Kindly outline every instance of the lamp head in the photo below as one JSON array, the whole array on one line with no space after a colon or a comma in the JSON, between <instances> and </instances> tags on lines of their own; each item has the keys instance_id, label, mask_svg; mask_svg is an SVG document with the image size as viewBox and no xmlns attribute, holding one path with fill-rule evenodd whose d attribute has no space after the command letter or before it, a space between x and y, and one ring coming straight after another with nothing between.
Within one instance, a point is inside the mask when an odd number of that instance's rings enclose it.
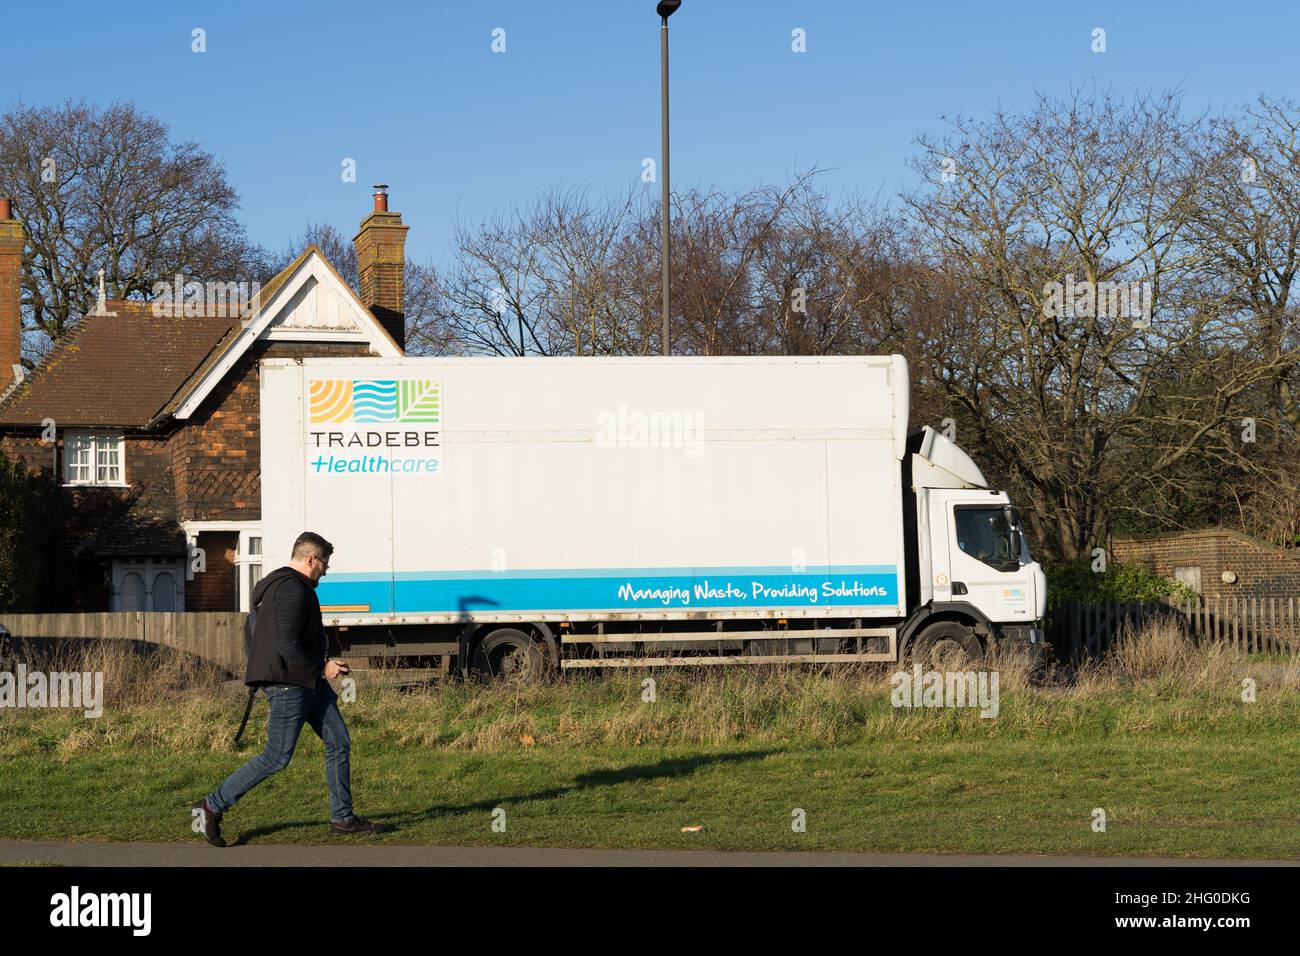
<instances>
[{"instance_id":1,"label":"lamp head","mask_svg":"<svg viewBox=\"0 0 1300 956\"><path fill-rule=\"evenodd\" d=\"M656 10L658 15L665 21L681 6L682 0L659 0Z\"/></svg>"}]
</instances>

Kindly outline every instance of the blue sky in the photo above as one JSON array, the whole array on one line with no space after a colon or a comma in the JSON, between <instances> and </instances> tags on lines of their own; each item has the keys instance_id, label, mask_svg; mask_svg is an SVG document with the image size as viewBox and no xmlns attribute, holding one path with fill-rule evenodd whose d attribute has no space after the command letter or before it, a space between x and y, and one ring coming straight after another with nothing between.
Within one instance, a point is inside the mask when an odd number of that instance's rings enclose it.
<instances>
[{"instance_id":1,"label":"blue sky","mask_svg":"<svg viewBox=\"0 0 1300 956\"><path fill-rule=\"evenodd\" d=\"M410 226L408 254L421 261L446 262L455 221L473 222L560 183L614 194L638 182L642 159L659 155L659 52L654 0L427 0L423 2L101 2L7 3L0 104L130 100L220 157L242 199L241 215L253 240L279 250L310 221L331 221L349 234L368 208L370 183L389 182L393 206ZM1094 82L1122 94L1180 88L1189 111L1231 109L1265 93L1292 93L1300 6L1294 3L1124 2L893 3L835 0L685 0L672 25L673 186L739 188L778 181L817 165L830 192L892 194L915 183L905 164L917 132L941 129L940 115L1029 107L1038 92L1058 95ZM191 30L206 30L207 53L191 52ZM340 180L345 156L357 160L357 182ZM791 52L791 30L806 32L807 53ZM1105 28L1107 52L1093 54L1091 32ZM491 52L493 29L505 29L506 53Z\"/></svg>"}]
</instances>

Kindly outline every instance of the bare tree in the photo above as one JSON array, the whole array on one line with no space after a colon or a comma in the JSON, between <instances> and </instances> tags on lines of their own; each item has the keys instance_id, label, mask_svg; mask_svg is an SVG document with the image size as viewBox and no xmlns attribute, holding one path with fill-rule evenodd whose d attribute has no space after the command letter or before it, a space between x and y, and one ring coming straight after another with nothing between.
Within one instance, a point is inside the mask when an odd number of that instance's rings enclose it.
<instances>
[{"instance_id":1,"label":"bare tree","mask_svg":"<svg viewBox=\"0 0 1300 956\"><path fill-rule=\"evenodd\" d=\"M441 320L460 350L473 353L559 355L636 354L650 351L646 309L649 301L648 276L652 263L635 230L646 207L636 190L594 204L584 191L554 188L527 206L516 206L474 227L464 224L457 227L455 260L439 278Z\"/></svg>"},{"instance_id":2,"label":"bare tree","mask_svg":"<svg viewBox=\"0 0 1300 956\"><path fill-rule=\"evenodd\" d=\"M443 320L439 312L440 289L438 273L432 266L418 264L409 259L405 263L404 280L404 306L406 326L406 352L410 355L428 356L454 354L455 350L454 336Z\"/></svg>"},{"instance_id":3,"label":"bare tree","mask_svg":"<svg viewBox=\"0 0 1300 956\"><path fill-rule=\"evenodd\" d=\"M833 207L812 188L813 171L782 187L766 187L731 195L716 191L689 191L676 197L673 220L673 351L690 354L742 354L855 351L864 339L864 314L882 296L897 224L857 201ZM653 354L659 350L659 208L648 193L635 189L593 203L585 192L552 190L526 208L517 207L475 228L458 229L456 262L440 278L442 313L463 350L493 354Z\"/></svg>"},{"instance_id":4,"label":"bare tree","mask_svg":"<svg viewBox=\"0 0 1300 956\"><path fill-rule=\"evenodd\" d=\"M855 198L832 204L808 179L798 184L774 228L766 231L756 266L755 290L762 315L763 351L778 354L859 354L891 349L900 337L899 314L894 292L907 268L906 228L898 217L874 203Z\"/></svg>"},{"instance_id":5,"label":"bare tree","mask_svg":"<svg viewBox=\"0 0 1300 956\"><path fill-rule=\"evenodd\" d=\"M305 227L302 234L291 239L285 248L278 254L268 257L267 265L268 279L280 272L300 256L307 247L315 245L336 269L345 282L355 290L359 290L359 279L355 245L330 223L312 222Z\"/></svg>"},{"instance_id":6,"label":"bare tree","mask_svg":"<svg viewBox=\"0 0 1300 956\"><path fill-rule=\"evenodd\" d=\"M540 275L542 264L540 253L533 241L535 212L517 207L473 229L463 224L456 228L457 261L448 275L440 277L437 314L463 352L503 355L555 354L542 315L542 301L548 290Z\"/></svg>"},{"instance_id":7,"label":"bare tree","mask_svg":"<svg viewBox=\"0 0 1300 956\"><path fill-rule=\"evenodd\" d=\"M24 362L29 365L96 303L99 269L103 269L107 296L114 298L145 297L157 281L170 281L177 272L193 280L227 279L260 271L259 251L248 243L234 215L238 199L220 162L193 143L171 141L166 124L128 104L115 104L103 109L71 100L60 107L16 106L0 120L0 194L11 196L27 237L23 289L24 325L31 354Z\"/></svg>"},{"instance_id":8,"label":"bare tree","mask_svg":"<svg viewBox=\"0 0 1300 956\"><path fill-rule=\"evenodd\" d=\"M957 309L922 326L933 337L921 354L928 356L928 378L942 391L965 429L965 443L976 447L1002 477L1024 489L1039 520L1040 539L1054 556L1074 560L1105 540L1108 523L1140 485L1171 475L1231 420L1247 390L1276 373L1276 357L1258 352L1259 330L1233 312L1225 289L1204 276L1206 254L1189 229L1204 182L1204 121L1182 119L1174 96L1123 103L1108 95L1076 95L1064 102L1045 98L1026 116L999 114L985 123L956 119L953 134L941 140L921 140L927 156L916 167L932 188L909 197L909 206L928 237L933 280L961 290ZM1146 448L1141 472L1126 466L1133 446ZM1201 390L1189 396L1178 382L1197 382Z\"/></svg>"},{"instance_id":9,"label":"bare tree","mask_svg":"<svg viewBox=\"0 0 1300 956\"><path fill-rule=\"evenodd\" d=\"M1295 358L1300 327L1296 288L1300 265L1300 107L1291 101L1262 98L1241 117L1224 117L1214 122L1205 180L1190 226L1194 240L1205 252L1203 268L1228 294L1229 306L1254 319L1260 330L1259 342L1275 361L1268 385L1272 393L1267 422L1278 434L1293 442L1300 430L1300 404L1296 393L1298 368Z\"/></svg>"}]
</instances>

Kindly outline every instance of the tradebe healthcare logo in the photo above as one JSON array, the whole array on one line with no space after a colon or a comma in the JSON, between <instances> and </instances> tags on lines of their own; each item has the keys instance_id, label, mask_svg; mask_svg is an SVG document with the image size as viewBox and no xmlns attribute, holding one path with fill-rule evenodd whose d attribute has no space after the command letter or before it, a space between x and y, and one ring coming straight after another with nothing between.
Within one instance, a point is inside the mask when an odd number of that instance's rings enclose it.
<instances>
[{"instance_id":1,"label":"tradebe healthcare logo","mask_svg":"<svg viewBox=\"0 0 1300 956\"><path fill-rule=\"evenodd\" d=\"M308 381L307 404L310 424L306 429L307 464L313 474L325 477L354 476L441 475L443 465L440 454L442 401L441 382L435 379L325 379Z\"/></svg>"},{"instance_id":2,"label":"tradebe healthcare logo","mask_svg":"<svg viewBox=\"0 0 1300 956\"><path fill-rule=\"evenodd\" d=\"M310 420L312 424L347 423L394 423L401 422L440 423L441 385L437 380L311 380L309 387Z\"/></svg>"}]
</instances>

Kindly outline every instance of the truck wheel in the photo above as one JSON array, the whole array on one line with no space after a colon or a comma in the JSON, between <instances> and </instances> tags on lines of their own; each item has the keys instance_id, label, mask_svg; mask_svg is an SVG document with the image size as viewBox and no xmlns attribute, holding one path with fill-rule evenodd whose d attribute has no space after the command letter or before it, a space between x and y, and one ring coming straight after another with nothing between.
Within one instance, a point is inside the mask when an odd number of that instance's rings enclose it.
<instances>
[{"instance_id":1,"label":"truck wheel","mask_svg":"<svg viewBox=\"0 0 1300 956\"><path fill-rule=\"evenodd\" d=\"M491 632L479 642L473 655L473 669L487 678L528 683L534 683L541 680L547 670L546 655L542 647L524 631L512 628L502 628Z\"/></svg>"},{"instance_id":2,"label":"truck wheel","mask_svg":"<svg viewBox=\"0 0 1300 956\"><path fill-rule=\"evenodd\" d=\"M978 638L969 627L952 621L944 621L926 628L919 637L912 642L908 650L908 658L910 663L920 663L926 670L951 670L965 668L977 663L983 658L983 650Z\"/></svg>"}]
</instances>

